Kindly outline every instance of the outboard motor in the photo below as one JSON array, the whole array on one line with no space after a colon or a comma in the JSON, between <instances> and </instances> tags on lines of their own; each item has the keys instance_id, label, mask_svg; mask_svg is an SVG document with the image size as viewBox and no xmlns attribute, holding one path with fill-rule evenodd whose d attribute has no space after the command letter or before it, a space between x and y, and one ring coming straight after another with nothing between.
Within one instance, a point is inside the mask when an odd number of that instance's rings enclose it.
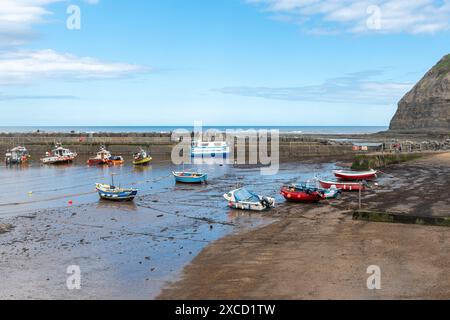
<instances>
[{"instance_id":1,"label":"outboard motor","mask_svg":"<svg viewBox=\"0 0 450 320\"><path fill-rule=\"evenodd\" d=\"M261 204L266 208L270 208L271 206L271 204L269 200L265 197L263 197L261 201Z\"/></svg>"}]
</instances>

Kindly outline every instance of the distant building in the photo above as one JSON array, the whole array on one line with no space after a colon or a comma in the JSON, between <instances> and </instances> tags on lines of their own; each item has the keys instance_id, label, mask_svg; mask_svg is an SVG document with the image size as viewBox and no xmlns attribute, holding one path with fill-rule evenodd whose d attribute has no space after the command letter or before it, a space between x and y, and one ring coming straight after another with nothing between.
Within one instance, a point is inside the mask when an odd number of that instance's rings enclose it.
<instances>
[{"instance_id":1,"label":"distant building","mask_svg":"<svg viewBox=\"0 0 450 320\"><path fill-rule=\"evenodd\" d=\"M351 148L355 151L374 151L372 152L378 151L382 151L383 149L383 143L369 142L353 142L353 148Z\"/></svg>"}]
</instances>

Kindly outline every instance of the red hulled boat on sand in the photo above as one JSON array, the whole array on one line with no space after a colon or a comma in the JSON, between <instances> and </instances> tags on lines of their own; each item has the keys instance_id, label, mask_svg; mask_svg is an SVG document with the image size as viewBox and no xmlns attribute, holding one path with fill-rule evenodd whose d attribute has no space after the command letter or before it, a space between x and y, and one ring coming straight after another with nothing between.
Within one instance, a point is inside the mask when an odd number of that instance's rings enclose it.
<instances>
[{"instance_id":1,"label":"red hulled boat on sand","mask_svg":"<svg viewBox=\"0 0 450 320\"><path fill-rule=\"evenodd\" d=\"M353 181L360 180L371 180L375 178L376 178L377 173L378 172L374 170L364 171L353 171L337 170L333 172L336 177L343 180Z\"/></svg>"},{"instance_id":2,"label":"red hulled boat on sand","mask_svg":"<svg viewBox=\"0 0 450 320\"><path fill-rule=\"evenodd\" d=\"M357 191L362 190L363 192L366 188L366 183L354 182L344 182L330 181L326 181L320 180L319 182L322 187L328 189L334 186L339 190L346 191Z\"/></svg>"},{"instance_id":3,"label":"red hulled boat on sand","mask_svg":"<svg viewBox=\"0 0 450 320\"><path fill-rule=\"evenodd\" d=\"M108 164L108 162L111 157L111 153L109 151L108 152L104 146L101 146L100 150L94 158L90 158L87 162L87 164L91 166L96 165L101 165Z\"/></svg>"},{"instance_id":4,"label":"red hulled boat on sand","mask_svg":"<svg viewBox=\"0 0 450 320\"><path fill-rule=\"evenodd\" d=\"M324 199L324 194L316 190L312 190L308 189L302 190L299 189L294 186L286 186L282 187L280 192L281 194L286 200L294 202L315 203L316 203Z\"/></svg>"}]
</instances>

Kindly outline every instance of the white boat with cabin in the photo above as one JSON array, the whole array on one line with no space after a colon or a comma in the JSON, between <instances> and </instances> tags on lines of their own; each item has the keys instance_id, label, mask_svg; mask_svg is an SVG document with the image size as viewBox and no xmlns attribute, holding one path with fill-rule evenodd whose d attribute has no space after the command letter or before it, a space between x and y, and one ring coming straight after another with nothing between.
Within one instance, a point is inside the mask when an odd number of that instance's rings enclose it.
<instances>
[{"instance_id":1,"label":"white boat with cabin","mask_svg":"<svg viewBox=\"0 0 450 320\"><path fill-rule=\"evenodd\" d=\"M45 157L40 160L44 164L56 164L69 163L71 162L78 156L77 153L73 152L67 148L63 148L60 144L57 144L54 149L50 152L47 152Z\"/></svg>"},{"instance_id":2,"label":"white boat with cabin","mask_svg":"<svg viewBox=\"0 0 450 320\"><path fill-rule=\"evenodd\" d=\"M205 141L193 141L191 148L191 157L198 157L196 156L202 157L206 156L213 157L221 156L226 157L230 152L230 148L227 142L223 141L203 142Z\"/></svg>"}]
</instances>

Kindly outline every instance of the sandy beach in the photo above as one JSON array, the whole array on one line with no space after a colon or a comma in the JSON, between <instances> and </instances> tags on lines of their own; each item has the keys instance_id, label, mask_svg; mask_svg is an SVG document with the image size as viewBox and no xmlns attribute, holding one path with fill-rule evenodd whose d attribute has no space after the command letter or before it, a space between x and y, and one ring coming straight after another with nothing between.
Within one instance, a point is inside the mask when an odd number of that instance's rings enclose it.
<instances>
[{"instance_id":1,"label":"sandy beach","mask_svg":"<svg viewBox=\"0 0 450 320\"><path fill-rule=\"evenodd\" d=\"M75 164L62 167L48 167L33 163L28 167L18 168L0 168L4 196L0 196L0 299L151 299L157 296L166 283L179 279L182 269L209 244L229 234L238 233L271 223L273 219L262 215L230 210L221 195L239 185L250 185L257 192L276 195L281 184L304 177L312 178L315 172L328 172L336 167L333 162L319 163L312 162L283 164L278 177L269 176L262 180L258 168L235 168L231 166L205 165L202 169L209 173L209 183L205 185L176 185L171 172L178 168L166 162L154 162L151 167L135 168L129 165L118 167L87 167L82 159ZM135 203L112 203L99 200L94 188L96 181L110 181L112 172L117 173L116 182L140 189ZM81 290L67 290L67 266L79 265L82 275Z\"/></svg>"},{"instance_id":2,"label":"sandy beach","mask_svg":"<svg viewBox=\"0 0 450 320\"><path fill-rule=\"evenodd\" d=\"M277 300L325 300L450 299L450 46L450 0L345 0L250 0L210 1L0 0L0 300L148 300L162 309L147 307L147 312L163 311L165 318L284 316ZM210 306L202 300L236 300L236 305ZM276 300L272 306L237 303L242 300ZM191 306L171 300L194 300Z\"/></svg>"},{"instance_id":3,"label":"sandy beach","mask_svg":"<svg viewBox=\"0 0 450 320\"><path fill-rule=\"evenodd\" d=\"M313 178L316 174L325 175L349 163L323 158L281 164L279 175L262 178L257 167L209 166L203 167L210 175L210 184L202 186L187 186L175 184L169 173L175 168L166 162L156 163L143 171L127 166L116 168L89 168L80 164L59 168L48 168L33 164L28 168L12 172L4 169L0 172L5 188L15 185L14 192L1 199L0 212L0 299L314 299L338 299L433 298L444 299L450 297L450 284L448 276L450 233L448 228L353 221L350 214L357 206L357 193L346 193L339 199L314 205L286 203L278 193L281 184ZM447 185L450 178L450 154L446 153L388 167L378 179L379 186L364 193L362 207L431 216L448 216L449 203ZM260 214L228 209L222 193L240 185L250 186L258 193L275 195L279 206L274 210ZM113 171L119 174L123 183L137 187L142 191L134 204L118 204L99 201L91 182L108 178ZM379 265L382 270L382 290L370 291L366 289L366 270L369 265ZM82 290L67 290L67 266L79 265L82 273ZM49 190L47 182L58 180L58 188Z\"/></svg>"},{"instance_id":4,"label":"sandy beach","mask_svg":"<svg viewBox=\"0 0 450 320\"><path fill-rule=\"evenodd\" d=\"M276 222L259 229L226 237L207 247L185 270L181 281L170 284L158 298L162 299L446 299L450 298L450 279L448 275L450 262L450 229L443 227L437 227L353 221L349 211L357 205L356 195L346 195L340 200L329 204L309 205L283 204L269 214ZM447 153L393 166L385 170L385 181L378 191L364 193L363 207L434 216L449 216L448 182L450 178L450 154ZM367 290L366 283L368 276L366 268L371 265L380 266L382 274L382 290Z\"/></svg>"}]
</instances>

